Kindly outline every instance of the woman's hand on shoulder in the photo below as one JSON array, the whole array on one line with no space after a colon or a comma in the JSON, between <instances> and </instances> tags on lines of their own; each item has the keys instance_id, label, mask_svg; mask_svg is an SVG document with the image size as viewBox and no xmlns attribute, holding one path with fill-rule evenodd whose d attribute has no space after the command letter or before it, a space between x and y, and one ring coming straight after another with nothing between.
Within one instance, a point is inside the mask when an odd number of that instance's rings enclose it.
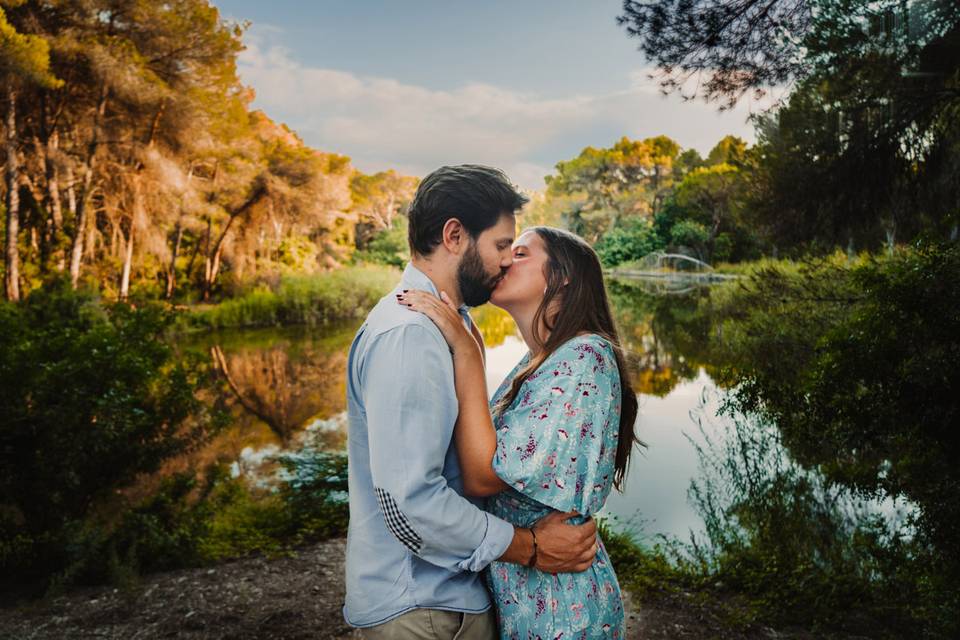
<instances>
[{"instance_id":1,"label":"woman's hand on shoulder","mask_svg":"<svg viewBox=\"0 0 960 640\"><path fill-rule=\"evenodd\" d=\"M465 326L458 310L445 292L441 292L440 298L429 292L415 289L410 289L396 295L398 302L429 317L440 330L451 349L456 354L465 349L473 349L479 352L476 340Z\"/></svg>"}]
</instances>

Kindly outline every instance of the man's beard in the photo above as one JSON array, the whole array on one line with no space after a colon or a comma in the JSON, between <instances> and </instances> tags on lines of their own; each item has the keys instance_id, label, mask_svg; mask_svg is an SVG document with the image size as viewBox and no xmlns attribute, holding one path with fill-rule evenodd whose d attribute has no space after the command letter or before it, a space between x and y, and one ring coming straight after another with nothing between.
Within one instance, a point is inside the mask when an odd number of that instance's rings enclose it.
<instances>
[{"instance_id":1,"label":"man's beard","mask_svg":"<svg viewBox=\"0 0 960 640\"><path fill-rule=\"evenodd\" d=\"M502 276L502 272L498 272L495 276L491 277L485 272L482 260L475 243L471 243L457 269L457 280L463 302L468 306L473 307L481 305L488 302L497 283Z\"/></svg>"}]
</instances>

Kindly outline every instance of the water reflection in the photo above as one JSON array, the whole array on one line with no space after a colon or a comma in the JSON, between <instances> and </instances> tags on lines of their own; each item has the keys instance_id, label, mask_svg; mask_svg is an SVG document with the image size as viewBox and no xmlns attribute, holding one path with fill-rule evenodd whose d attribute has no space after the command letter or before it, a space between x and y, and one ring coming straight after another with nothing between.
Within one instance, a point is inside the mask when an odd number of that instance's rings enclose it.
<instances>
[{"instance_id":1,"label":"water reflection","mask_svg":"<svg viewBox=\"0 0 960 640\"><path fill-rule=\"evenodd\" d=\"M699 311L698 300L709 293L698 288L691 295L675 296L660 296L652 294L640 283L626 280L611 280L608 286L615 317L635 376L634 387L641 394L665 397L681 382L694 380L699 376L700 369L707 366L705 354L709 338L710 325Z\"/></svg>"},{"instance_id":2,"label":"water reflection","mask_svg":"<svg viewBox=\"0 0 960 640\"><path fill-rule=\"evenodd\" d=\"M702 369L691 379L677 383L667 395L638 394L639 410L636 433L649 447L635 451L624 485L623 493L612 491L602 513L615 517L617 524L630 530L640 538L652 540L658 534L668 534L687 539L691 531L698 532L702 530L701 518L686 498L691 479L697 475L699 461L691 441L704 444L701 432L696 428L695 417L700 412L715 416L719 407L714 392L716 388L706 371ZM722 427L725 421L719 420L710 423L710 427Z\"/></svg>"},{"instance_id":3,"label":"water reflection","mask_svg":"<svg viewBox=\"0 0 960 640\"><path fill-rule=\"evenodd\" d=\"M197 468L214 460L229 462L234 473L262 485L278 470L271 457L299 449L308 437L322 448L333 450L345 449L345 383L347 352L358 323L330 329L303 328L235 330L202 335L177 347L204 351L223 382L222 399L233 414L232 426L203 450L190 457L189 465ZM634 384L640 396L639 434L650 446L645 456L638 456L628 479L626 494L612 496L607 510L627 520L640 512L654 530L682 534L697 518L685 501L686 487L697 466L691 446L684 440L683 429L691 425L689 413L704 386L712 383L697 349L700 333L710 330L696 319L696 296L656 296L628 282L610 282L611 298L635 374ZM510 315L488 304L471 311L487 345L487 382L490 395L527 350Z\"/></svg>"},{"instance_id":4,"label":"water reflection","mask_svg":"<svg viewBox=\"0 0 960 640\"><path fill-rule=\"evenodd\" d=\"M330 329L304 328L240 330L205 335L194 340L187 348L208 350L213 365L225 381L229 393L225 399L233 412L235 424L243 431L265 427L273 434L279 444L285 444L313 420L326 419L345 410L345 380L347 349L358 326L353 324Z\"/></svg>"},{"instance_id":5,"label":"water reflection","mask_svg":"<svg viewBox=\"0 0 960 640\"><path fill-rule=\"evenodd\" d=\"M214 462L228 463L235 475L243 475L258 485L276 470L276 464L270 461L270 456L299 449L308 435L320 449L341 450L346 446L346 433L341 417L346 408L345 385L347 350L359 323L355 323L323 328L304 327L232 330L205 334L178 341L174 348L186 351L199 351L208 357L212 368L222 381L219 401L226 406L232 416L231 424L202 449L170 461L163 469L164 473L189 469L201 469Z\"/></svg>"},{"instance_id":6,"label":"water reflection","mask_svg":"<svg viewBox=\"0 0 960 640\"><path fill-rule=\"evenodd\" d=\"M700 301L709 293L699 288L686 295L655 295L636 282L610 279L609 286L613 308L634 374L633 383L639 398L638 436L650 446L635 456L622 493L612 492L604 512L647 537L663 533L688 540L690 532L702 530L702 519L686 498L691 480L699 474L696 447L705 445L704 436L718 435L731 429L731 420L717 414L722 393L710 348L714 329ZM243 330L204 335L178 347L203 350L224 382L222 399L234 415L233 425L202 451L177 464L199 468L214 460L229 462L235 474L262 485L278 470L270 459L277 454L299 450L307 440L320 449L343 450L346 444L345 389L347 351L359 323L332 328ZM509 314L488 304L471 312L487 343L487 382L490 395L527 351Z\"/></svg>"}]
</instances>

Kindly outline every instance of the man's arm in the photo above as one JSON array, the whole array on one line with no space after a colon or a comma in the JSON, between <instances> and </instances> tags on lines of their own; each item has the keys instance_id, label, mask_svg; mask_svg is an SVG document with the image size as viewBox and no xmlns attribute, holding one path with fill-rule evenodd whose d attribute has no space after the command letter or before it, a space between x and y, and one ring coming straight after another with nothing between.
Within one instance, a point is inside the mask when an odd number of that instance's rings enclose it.
<instances>
[{"instance_id":1,"label":"man's arm","mask_svg":"<svg viewBox=\"0 0 960 640\"><path fill-rule=\"evenodd\" d=\"M446 343L434 331L418 324L403 325L377 337L367 354L363 368L363 394L367 417L372 477L384 522L391 533L414 553L433 564L451 569L479 571L494 559L527 565L533 550L531 530L518 528L481 510L448 486L442 472L458 409L453 383L453 366ZM591 522L577 527L561 522L571 514L552 514L537 524L538 568L551 572L586 570L596 553L595 525Z\"/></svg>"},{"instance_id":2,"label":"man's arm","mask_svg":"<svg viewBox=\"0 0 960 640\"><path fill-rule=\"evenodd\" d=\"M536 529L537 551L536 568L547 573L578 572L584 571L590 567L595 559L598 549L596 530L596 525L592 518L581 525L564 524L565 520L575 515L575 512L563 513L554 511L537 522L532 529ZM516 528L514 537L508 549L498 560L504 562L525 565L529 563L533 550L533 535L529 529Z\"/></svg>"},{"instance_id":3,"label":"man's arm","mask_svg":"<svg viewBox=\"0 0 960 640\"><path fill-rule=\"evenodd\" d=\"M451 488L442 474L458 410L453 384L453 366L446 344L433 328L417 324L408 324L394 328L375 338L366 355L361 371L364 405L366 410L372 479L386 527L401 543L424 560L452 570L479 570L505 553L517 538L512 525L479 509Z\"/></svg>"}]
</instances>

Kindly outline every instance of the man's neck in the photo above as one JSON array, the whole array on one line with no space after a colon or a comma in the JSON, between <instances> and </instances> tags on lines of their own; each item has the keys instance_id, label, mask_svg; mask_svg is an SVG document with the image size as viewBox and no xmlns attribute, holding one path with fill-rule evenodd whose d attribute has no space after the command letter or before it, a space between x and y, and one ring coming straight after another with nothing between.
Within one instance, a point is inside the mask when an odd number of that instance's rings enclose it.
<instances>
[{"instance_id":1,"label":"man's neck","mask_svg":"<svg viewBox=\"0 0 960 640\"><path fill-rule=\"evenodd\" d=\"M436 288L438 292L446 292L447 295L458 308L463 304L459 291L459 286L457 282L455 272L451 272L445 265L441 265L438 261L419 257L415 257L411 259L412 265L423 273L429 278Z\"/></svg>"}]
</instances>

